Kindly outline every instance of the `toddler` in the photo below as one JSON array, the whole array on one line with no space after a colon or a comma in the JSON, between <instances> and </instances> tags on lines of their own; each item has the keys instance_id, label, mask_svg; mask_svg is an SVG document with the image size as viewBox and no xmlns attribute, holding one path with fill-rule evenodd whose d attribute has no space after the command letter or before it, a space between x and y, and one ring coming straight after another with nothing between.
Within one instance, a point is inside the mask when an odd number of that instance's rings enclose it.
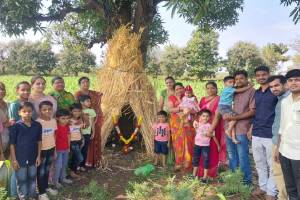
<instances>
[{"instance_id":1,"label":"toddler","mask_svg":"<svg viewBox=\"0 0 300 200\"><path fill-rule=\"evenodd\" d=\"M215 137L216 136L211 136L207 135L207 133L211 125L209 122L211 116L211 112L206 109L202 109L198 114L198 119L194 121L193 125L196 130L195 142L193 156L192 162L193 168L193 176L197 176L200 159L201 155L202 156L204 172L202 182L206 183L207 179L207 176L209 165L210 141L212 137L217 145L218 149L219 152L220 148L220 145L218 141Z\"/></svg>"},{"instance_id":2,"label":"toddler","mask_svg":"<svg viewBox=\"0 0 300 200\"><path fill-rule=\"evenodd\" d=\"M241 88L235 88L234 85L235 84L234 77L230 76L226 76L223 80L224 84L224 88L220 96L220 101L218 107L218 111L223 117L227 115L233 115L235 114L233 110L232 109L233 100L235 92L236 93L242 93L254 86L250 84L248 86ZM234 129L236 122L237 121L230 121L228 125L228 127L225 131L227 135L231 138L232 138L233 143L237 144L239 142L236 138L235 130Z\"/></svg>"},{"instance_id":3,"label":"toddler","mask_svg":"<svg viewBox=\"0 0 300 200\"><path fill-rule=\"evenodd\" d=\"M153 124L154 138L154 143L155 161L155 165L158 165L159 161L161 163L164 168L166 164L166 156L168 153L168 149L170 133L170 129L169 124L167 121L167 116L168 116L167 112L163 111L159 111L157 114L157 122Z\"/></svg>"},{"instance_id":4,"label":"toddler","mask_svg":"<svg viewBox=\"0 0 300 200\"><path fill-rule=\"evenodd\" d=\"M183 97L181 102L179 106L183 111L184 116L188 115L187 116L188 121L191 121L192 119L192 114L190 113L195 113L199 111L199 107L197 99L193 92L193 90L191 86L189 84L185 89L185 96Z\"/></svg>"}]
</instances>

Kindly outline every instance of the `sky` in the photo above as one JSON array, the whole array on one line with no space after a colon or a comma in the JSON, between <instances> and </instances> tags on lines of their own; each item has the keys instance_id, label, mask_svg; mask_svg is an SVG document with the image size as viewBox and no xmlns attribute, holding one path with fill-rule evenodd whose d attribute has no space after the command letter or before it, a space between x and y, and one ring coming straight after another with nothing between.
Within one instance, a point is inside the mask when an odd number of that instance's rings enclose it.
<instances>
[{"instance_id":1,"label":"sky","mask_svg":"<svg viewBox=\"0 0 300 200\"><path fill-rule=\"evenodd\" d=\"M260 48L268 43L280 43L291 44L296 38L300 39L300 21L298 25L296 25L292 22L292 18L288 17L292 8L285 7L280 4L280 0L245 0L245 4L243 12L240 12L239 21L235 26L229 27L224 31L219 31L219 52L220 56L225 57L228 50L231 47L238 41L246 41L256 43ZM164 24L165 29L169 32L169 40L166 44L174 44L183 47L187 44L186 43L191 37L192 32L197 28L187 23L177 15L171 18L171 12L167 10L160 4L159 11L165 23ZM25 37L25 39L32 40L37 40L41 39L41 34L34 35L31 31ZM99 46L94 46L91 51L96 54L98 62L99 60ZM0 41L8 41L14 39L14 37L8 38L0 34ZM293 55L294 51L289 51L287 55ZM55 51L59 51L56 47Z\"/></svg>"}]
</instances>

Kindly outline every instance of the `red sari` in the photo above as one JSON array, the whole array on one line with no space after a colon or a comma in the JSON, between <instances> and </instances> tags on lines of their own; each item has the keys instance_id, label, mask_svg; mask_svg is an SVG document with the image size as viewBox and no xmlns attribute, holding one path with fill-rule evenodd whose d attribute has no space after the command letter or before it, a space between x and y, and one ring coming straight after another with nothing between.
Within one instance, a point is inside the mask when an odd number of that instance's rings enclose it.
<instances>
[{"instance_id":1,"label":"red sari","mask_svg":"<svg viewBox=\"0 0 300 200\"><path fill-rule=\"evenodd\" d=\"M215 130L215 136L219 142L220 144L220 152L218 152L218 149L216 144L213 139L210 142L210 148L209 163L208 176L213 178L217 177L218 171L218 167L220 162L226 162L226 143L225 139L224 122L221 118ZM221 97L217 96L211 100L207 100L205 96L202 98L199 105L200 109L208 109L212 112L212 116L210 122L211 123L214 118L216 112L218 107L218 105L220 98ZM203 163L201 159L200 161L199 169L198 174L198 176L202 177L203 175Z\"/></svg>"},{"instance_id":2,"label":"red sari","mask_svg":"<svg viewBox=\"0 0 300 200\"><path fill-rule=\"evenodd\" d=\"M103 118L103 116L101 108L101 101L102 93L101 93L94 91L90 90L89 89L88 94L91 98L91 106L96 112L95 129L95 133L94 137L89 146L86 162L86 166L93 167L97 167L100 165L101 155L101 130ZM81 91L77 91L74 96L77 100L80 95L84 95Z\"/></svg>"},{"instance_id":3,"label":"red sari","mask_svg":"<svg viewBox=\"0 0 300 200\"><path fill-rule=\"evenodd\" d=\"M194 143L195 131L193 127L190 123L182 123L182 120L178 114L179 113L171 113L170 121L171 133L172 143L175 156L175 162L176 166L182 166L186 169L190 170L192 166L192 159L193 149ZM169 102L173 103L173 107L177 107L180 103L176 96L173 95L169 97Z\"/></svg>"}]
</instances>

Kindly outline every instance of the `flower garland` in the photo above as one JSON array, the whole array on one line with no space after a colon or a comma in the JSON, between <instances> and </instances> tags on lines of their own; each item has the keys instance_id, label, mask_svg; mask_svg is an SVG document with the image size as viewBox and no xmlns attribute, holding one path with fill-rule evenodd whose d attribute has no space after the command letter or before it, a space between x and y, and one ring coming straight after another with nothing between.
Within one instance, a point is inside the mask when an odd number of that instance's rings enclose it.
<instances>
[{"instance_id":1,"label":"flower garland","mask_svg":"<svg viewBox=\"0 0 300 200\"><path fill-rule=\"evenodd\" d=\"M142 121L142 117L138 117L137 123L134 131L127 140L121 132L120 128L119 127L117 116L112 116L112 118L113 124L116 130L120 140L121 141L125 144L124 145L122 150L124 153L128 153L129 151L131 142L136 139L138 132L140 129Z\"/></svg>"}]
</instances>

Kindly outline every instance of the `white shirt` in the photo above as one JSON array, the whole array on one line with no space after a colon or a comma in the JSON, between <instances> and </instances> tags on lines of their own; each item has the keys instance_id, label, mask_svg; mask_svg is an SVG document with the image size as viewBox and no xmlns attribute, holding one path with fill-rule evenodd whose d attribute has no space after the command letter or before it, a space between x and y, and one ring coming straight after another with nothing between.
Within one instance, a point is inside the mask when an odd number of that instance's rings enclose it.
<instances>
[{"instance_id":1,"label":"white shirt","mask_svg":"<svg viewBox=\"0 0 300 200\"><path fill-rule=\"evenodd\" d=\"M300 97L299 97L295 100L294 101L291 93L289 96L282 100L281 109L282 107L281 113L281 117L279 130L279 134L281 137L281 141L279 149L279 152L285 157L289 159L296 160L300 160Z\"/></svg>"}]
</instances>

